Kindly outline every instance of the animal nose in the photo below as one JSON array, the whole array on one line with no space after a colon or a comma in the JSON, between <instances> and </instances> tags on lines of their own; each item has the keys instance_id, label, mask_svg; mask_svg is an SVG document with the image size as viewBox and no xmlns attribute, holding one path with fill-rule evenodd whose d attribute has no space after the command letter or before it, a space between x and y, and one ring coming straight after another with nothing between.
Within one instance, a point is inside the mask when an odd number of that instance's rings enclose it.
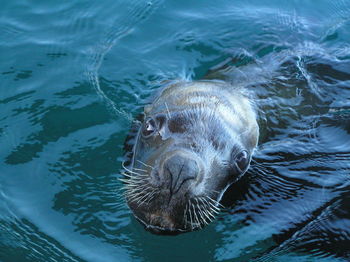
<instances>
[{"instance_id":1,"label":"animal nose","mask_svg":"<svg viewBox=\"0 0 350 262\"><path fill-rule=\"evenodd\" d=\"M179 155L175 155L165 161L164 165L163 172L165 183L169 188L172 194L176 194L180 189L183 185L188 183L188 181L194 180L198 177L200 169L196 161L192 159Z\"/></svg>"}]
</instances>

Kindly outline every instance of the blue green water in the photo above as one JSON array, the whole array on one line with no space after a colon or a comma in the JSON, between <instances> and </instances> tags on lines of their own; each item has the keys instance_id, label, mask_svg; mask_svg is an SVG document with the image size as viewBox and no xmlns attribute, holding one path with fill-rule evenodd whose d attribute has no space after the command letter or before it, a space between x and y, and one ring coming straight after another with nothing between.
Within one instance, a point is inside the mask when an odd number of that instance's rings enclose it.
<instances>
[{"instance_id":1,"label":"blue green water","mask_svg":"<svg viewBox=\"0 0 350 262\"><path fill-rule=\"evenodd\" d=\"M125 1L106 0L59 1L1 0L0 23L0 262L43 261L350 261L350 1L342 0L199 1ZM215 221L202 230L177 236L157 236L149 233L134 219L123 198L119 177L123 152L123 144L133 120L165 80L200 79L210 71L213 78L223 78L253 91L260 109L261 139L250 170L241 181L231 187L223 199L226 208Z\"/></svg>"}]
</instances>

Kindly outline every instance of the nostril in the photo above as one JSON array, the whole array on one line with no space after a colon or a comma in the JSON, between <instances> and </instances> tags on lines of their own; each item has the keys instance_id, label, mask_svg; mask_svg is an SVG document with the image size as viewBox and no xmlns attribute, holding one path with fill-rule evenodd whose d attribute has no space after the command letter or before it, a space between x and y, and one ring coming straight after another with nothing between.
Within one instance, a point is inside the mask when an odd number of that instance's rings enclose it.
<instances>
[{"instance_id":1,"label":"nostril","mask_svg":"<svg viewBox=\"0 0 350 262\"><path fill-rule=\"evenodd\" d=\"M199 168L196 161L191 159L187 159L179 155L175 155L166 161L164 165L164 178L168 187L173 194L176 194L188 181L196 179L199 173Z\"/></svg>"},{"instance_id":2,"label":"nostril","mask_svg":"<svg viewBox=\"0 0 350 262\"><path fill-rule=\"evenodd\" d=\"M172 189L173 194L176 194L185 183L190 180L193 180L197 177L189 177L182 180L176 182L178 183L173 184Z\"/></svg>"}]
</instances>

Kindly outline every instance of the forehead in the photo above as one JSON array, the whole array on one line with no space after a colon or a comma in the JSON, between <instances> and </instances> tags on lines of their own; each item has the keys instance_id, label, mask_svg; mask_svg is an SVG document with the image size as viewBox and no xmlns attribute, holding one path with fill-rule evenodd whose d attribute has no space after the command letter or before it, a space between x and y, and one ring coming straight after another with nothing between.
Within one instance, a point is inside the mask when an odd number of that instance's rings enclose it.
<instances>
[{"instance_id":1,"label":"forehead","mask_svg":"<svg viewBox=\"0 0 350 262\"><path fill-rule=\"evenodd\" d=\"M220 119L216 116L207 112L185 111L181 112L172 113L171 116L167 120L167 130L170 136L180 138L186 138L187 141L194 141L192 142L200 141L202 142L207 141L211 144L216 148L221 147L224 145L229 145L232 140L233 142L234 135L233 131Z\"/></svg>"},{"instance_id":2,"label":"forehead","mask_svg":"<svg viewBox=\"0 0 350 262\"><path fill-rule=\"evenodd\" d=\"M175 115L168 119L168 128L170 132L175 133L183 133L193 128L194 124L194 119L191 120L190 118L182 114L173 114Z\"/></svg>"}]
</instances>

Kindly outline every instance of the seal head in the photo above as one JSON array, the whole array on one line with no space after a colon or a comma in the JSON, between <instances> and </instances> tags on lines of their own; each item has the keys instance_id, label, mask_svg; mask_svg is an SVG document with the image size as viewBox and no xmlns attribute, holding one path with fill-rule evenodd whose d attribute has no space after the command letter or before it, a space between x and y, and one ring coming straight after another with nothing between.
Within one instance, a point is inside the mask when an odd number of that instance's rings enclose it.
<instances>
[{"instance_id":1,"label":"seal head","mask_svg":"<svg viewBox=\"0 0 350 262\"><path fill-rule=\"evenodd\" d=\"M198 229L211 222L219 210L219 202L225 190L245 173L249 166L252 154L258 140L258 127L254 110L250 100L239 90L223 82L205 81L172 84L165 88L152 104L145 107L144 118L135 139L130 166L125 167L126 198L129 206L138 220L151 232L161 234L175 234Z\"/></svg>"}]
</instances>

